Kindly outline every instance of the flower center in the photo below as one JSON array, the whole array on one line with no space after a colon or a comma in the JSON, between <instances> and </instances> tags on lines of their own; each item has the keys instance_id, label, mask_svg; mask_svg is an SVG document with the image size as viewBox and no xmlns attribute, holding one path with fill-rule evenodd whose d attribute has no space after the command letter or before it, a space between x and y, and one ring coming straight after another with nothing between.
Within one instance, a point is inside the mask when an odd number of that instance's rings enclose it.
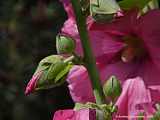
<instances>
[{"instance_id":1,"label":"flower center","mask_svg":"<svg viewBox=\"0 0 160 120\"><path fill-rule=\"evenodd\" d=\"M122 61L125 62L129 62L136 59L141 59L145 57L146 53L144 46L143 40L140 39L140 38L132 36L126 36L123 38L125 45L126 43L126 46L123 50L121 56Z\"/></svg>"}]
</instances>

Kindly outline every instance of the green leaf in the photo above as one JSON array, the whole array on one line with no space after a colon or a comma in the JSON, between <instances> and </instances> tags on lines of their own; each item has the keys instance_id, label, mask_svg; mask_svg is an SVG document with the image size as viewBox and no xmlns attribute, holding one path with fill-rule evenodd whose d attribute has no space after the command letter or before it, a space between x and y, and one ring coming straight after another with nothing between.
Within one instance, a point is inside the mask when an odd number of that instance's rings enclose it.
<instances>
[{"instance_id":1,"label":"green leaf","mask_svg":"<svg viewBox=\"0 0 160 120\"><path fill-rule=\"evenodd\" d=\"M119 2L120 7L125 10L128 10L132 8L137 8L142 9L146 6L144 5L147 5L149 1L152 1L150 0L123 0Z\"/></svg>"}]
</instances>

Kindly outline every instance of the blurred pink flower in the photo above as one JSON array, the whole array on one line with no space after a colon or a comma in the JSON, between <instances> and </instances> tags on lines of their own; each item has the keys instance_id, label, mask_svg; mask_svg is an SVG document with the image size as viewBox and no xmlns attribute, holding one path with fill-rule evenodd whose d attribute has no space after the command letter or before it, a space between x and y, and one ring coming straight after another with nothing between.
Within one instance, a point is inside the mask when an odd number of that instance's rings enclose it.
<instances>
[{"instance_id":1,"label":"blurred pink flower","mask_svg":"<svg viewBox=\"0 0 160 120\"><path fill-rule=\"evenodd\" d=\"M34 91L37 85L37 83L41 76L43 72L42 71L38 71L40 72L35 73L32 77L28 84L27 85L25 92L25 95L28 95Z\"/></svg>"},{"instance_id":2,"label":"blurred pink flower","mask_svg":"<svg viewBox=\"0 0 160 120\"><path fill-rule=\"evenodd\" d=\"M96 120L96 115L95 110L86 109L82 109L77 111L70 109L66 110L62 110L56 111L56 113L54 115L53 120Z\"/></svg>"}]
</instances>

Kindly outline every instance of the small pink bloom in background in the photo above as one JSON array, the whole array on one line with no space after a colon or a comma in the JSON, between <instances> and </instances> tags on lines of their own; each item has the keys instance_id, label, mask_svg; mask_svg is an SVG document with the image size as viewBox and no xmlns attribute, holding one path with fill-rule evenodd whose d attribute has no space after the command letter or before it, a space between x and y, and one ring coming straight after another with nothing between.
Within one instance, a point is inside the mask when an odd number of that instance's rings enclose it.
<instances>
[{"instance_id":1,"label":"small pink bloom in background","mask_svg":"<svg viewBox=\"0 0 160 120\"><path fill-rule=\"evenodd\" d=\"M70 109L66 110L62 110L56 111L56 113L54 115L53 120L96 120L96 114L95 110L86 109L82 109L77 111Z\"/></svg>"},{"instance_id":2,"label":"small pink bloom in background","mask_svg":"<svg viewBox=\"0 0 160 120\"><path fill-rule=\"evenodd\" d=\"M25 92L25 95L28 95L34 91L37 85L38 80L39 80L43 72L41 71L39 72L37 72L37 73L33 75L31 79L27 85Z\"/></svg>"},{"instance_id":3,"label":"small pink bloom in background","mask_svg":"<svg viewBox=\"0 0 160 120\"><path fill-rule=\"evenodd\" d=\"M136 9L123 14L124 16L114 20L111 24L100 24L95 22L88 16L87 22L89 34L93 51L97 61L97 65L100 72L101 78L102 83L112 75L114 75L120 80L123 85L123 90L122 94L118 100L117 104L122 111L117 112L125 112L122 114L128 115L137 113L138 111L142 111L137 108L137 106L141 106L147 113L153 113L154 110L152 106L153 103L158 101L160 97L160 53L159 55L160 47L160 10L152 10L142 16L138 17L138 13ZM82 66L75 66L70 72L67 80L69 84L70 94L71 92L72 97L75 102L80 102L84 103L90 101L92 102L95 101L92 91L91 86L88 75L86 69ZM75 39L77 46L76 52L81 54L82 50L76 24L75 25L74 15L69 14L71 15L65 23L62 29L62 33L69 35ZM71 6L66 6L71 9ZM136 90L138 88L139 92ZM138 103L136 102L138 98ZM121 104L123 101L123 106ZM139 85L135 83L141 84Z\"/></svg>"}]
</instances>

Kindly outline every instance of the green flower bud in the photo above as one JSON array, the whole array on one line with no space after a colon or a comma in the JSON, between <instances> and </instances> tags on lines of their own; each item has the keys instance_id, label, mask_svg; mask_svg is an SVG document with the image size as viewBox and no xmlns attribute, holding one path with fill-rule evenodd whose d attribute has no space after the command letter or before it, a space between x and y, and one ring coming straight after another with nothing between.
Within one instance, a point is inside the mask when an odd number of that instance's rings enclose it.
<instances>
[{"instance_id":1,"label":"green flower bud","mask_svg":"<svg viewBox=\"0 0 160 120\"><path fill-rule=\"evenodd\" d=\"M60 85L64 83L67 75L72 66L73 66L71 62L69 61L66 62L66 59L63 57L59 55L53 55L46 57L40 61L40 62L32 78L28 84L26 88L25 94L27 95L37 90L42 89L47 89L55 87Z\"/></svg>"},{"instance_id":2,"label":"green flower bud","mask_svg":"<svg viewBox=\"0 0 160 120\"><path fill-rule=\"evenodd\" d=\"M65 78L72 66L73 65L69 62L63 62L66 60L59 57L53 56L55 57L52 57L44 59L40 62L41 66L46 66L44 67L48 66L47 67L43 72L43 74L38 82L37 89L46 89L61 85L61 84L65 82ZM57 59L54 59L55 58Z\"/></svg>"},{"instance_id":3,"label":"green flower bud","mask_svg":"<svg viewBox=\"0 0 160 120\"><path fill-rule=\"evenodd\" d=\"M59 34L56 38L56 44L57 52L60 54L70 54L74 52L76 45L75 47L75 43L73 39L69 37L60 35Z\"/></svg>"},{"instance_id":4,"label":"green flower bud","mask_svg":"<svg viewBox=\"0 0 160 120\"><path fill-rule=\"evenodd\" d=\"M116 98L120 96L122 89L121 85L119 81L120 80L116 80L118 79L114 76L112 76L109 78L110 79L106 81L103 87L103 90L106 97L110 98L112 98L110 99L114 101L115 99Z\"/></svg>"}]
</instances>

